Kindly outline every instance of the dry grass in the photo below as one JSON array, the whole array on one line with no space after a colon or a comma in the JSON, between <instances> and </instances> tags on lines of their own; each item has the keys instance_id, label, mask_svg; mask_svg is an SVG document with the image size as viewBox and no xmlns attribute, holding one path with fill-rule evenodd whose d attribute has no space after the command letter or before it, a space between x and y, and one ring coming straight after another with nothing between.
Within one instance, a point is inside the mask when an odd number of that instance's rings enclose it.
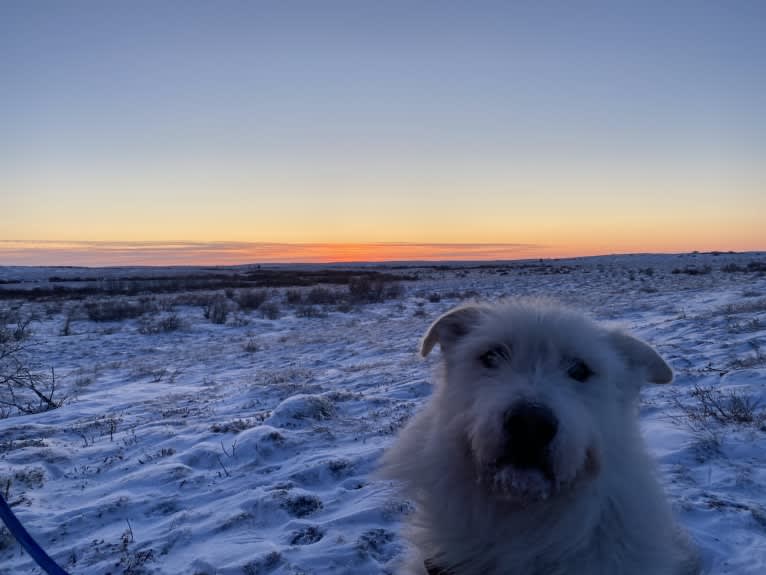
<instances>
[{"instance_id":1,"label":"dry grass","mask_svg":"<svg viewBox=\"0 0 766 575\"><path fill-rule=\"evenodd\" d=\"M681 397L677 394L672 397L673 406L681 413L677 420L696 432L713 432L717 434L723 426L743 426L759 428L766 426L766 411L760 401L737 389L722 390L712 385L703 386L695 383L690 394L692 401L682 401Z\"/></svg>"}]
</instances>

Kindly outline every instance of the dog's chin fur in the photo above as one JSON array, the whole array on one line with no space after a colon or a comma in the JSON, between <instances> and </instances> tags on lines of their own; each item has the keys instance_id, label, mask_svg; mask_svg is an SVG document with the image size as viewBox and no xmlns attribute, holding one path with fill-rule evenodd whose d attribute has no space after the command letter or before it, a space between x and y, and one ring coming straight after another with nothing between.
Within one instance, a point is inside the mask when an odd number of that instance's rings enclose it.
<instances>
[{"instance_id":1,"label":"dog's chin fur","mask_svg":"<svg viewBox=\"0 0 766 575\"><path fill-rule=\"evenodd\" d=\"M523 509L539 504L549 502L560 496L569 494L595 478L599 471L599 459L596 448L591 447L586 450L584 461L572 476L564 476L556 473L552 465L547 465L542 469L530 469L518 468L511 464L504 464L500 461L476 464L478 486L503 503L517 509Z\"/></svg>"},{"instance_id":2,"label":"dog's chin fur","mask_svg":"<svg viewBox=\"0 0 766 575\"><path fill-rule=\"evenodd\" d=\"M518 469L510 465L503 466L499 468L491 464L484 471L480 477L480 484L486 486L490 493L499 499L516 507L523 508L538 502L544 501L554 496L560 488L553 478L537 469Z\"/></svg>"}]
</instances>

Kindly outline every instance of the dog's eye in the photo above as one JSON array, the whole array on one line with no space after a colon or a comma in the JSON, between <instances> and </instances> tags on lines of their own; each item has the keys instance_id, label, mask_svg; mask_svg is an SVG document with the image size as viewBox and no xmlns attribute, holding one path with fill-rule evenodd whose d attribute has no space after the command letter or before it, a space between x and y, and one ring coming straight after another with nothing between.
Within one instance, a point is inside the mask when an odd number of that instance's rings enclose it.
<instances>
[{"instance_id":1,"label":"dog's eye","mask_svg":"<svg viewBox=\"0 0 766 575\"><path fill-rule=\"evenodd\" d=\"M483 366L489 369L494 369L498 367L501 361L510 359L510 354L508 348L504 346L496 346L483 353L479 358L479 359Z\"/></svg>"},{"instance_id":2,"label":"dog's eye","mask_svg":"<svg viewBox=\"0 0 766 575\"><path fill-rule=\"evenodd\" d=\"M568 376L576 381L583 382L590 378L594 373L582 359L574 359L566 372Z\"/></svg>"}]
</instances>

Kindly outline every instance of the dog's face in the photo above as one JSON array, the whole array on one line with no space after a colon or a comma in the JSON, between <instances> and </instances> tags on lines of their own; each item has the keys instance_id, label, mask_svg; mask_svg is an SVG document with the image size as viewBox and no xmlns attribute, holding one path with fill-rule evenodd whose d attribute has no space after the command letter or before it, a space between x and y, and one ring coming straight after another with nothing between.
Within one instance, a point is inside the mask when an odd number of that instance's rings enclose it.
<instances>
[{"instance_id":1,"label":"dog's face","mask_svg":"<svg viewBox=\"0 0 766 575\"><path fill-rule=\"evenodd\" d=\"M625 334L600 327L579 314L550 304L516 302L507 304L462 306L446 314L434 323L423 340L421 352L425 356L439 342L445 359L446 377L432 400L437 403L439 432L448 434L451 445L464 444L459 463L470 467L478 487L507 502L524 507L557 496L597 476L606 445L620 445L613 436L604 442L606 434L633 433L634 426L625 424L627 418L635 418L634 402L642 382L668 383L673 378L670 368L649 345Z\"/></svg>"}]
</instances>

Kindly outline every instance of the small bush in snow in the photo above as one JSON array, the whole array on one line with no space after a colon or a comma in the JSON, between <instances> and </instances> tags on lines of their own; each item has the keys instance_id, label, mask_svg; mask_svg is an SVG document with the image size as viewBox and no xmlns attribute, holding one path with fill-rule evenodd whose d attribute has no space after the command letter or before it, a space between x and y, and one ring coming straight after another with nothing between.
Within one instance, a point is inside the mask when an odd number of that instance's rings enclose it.
<instances>
[{"instance_id":1,"label":"small bush in snow","mask_svg":"<svg viewBox=\"0 0 766 575\"><path fill-rule=\"evenodd\" d=\"M292 289L285 292L285 300L287 304L293 305L297 305L303 303L303 295L301 291L296 289Z\"/></svg>"},{"instance_id":2,"label":"small bush in snow","mask_svg":"<svg viewBox=\"0 0 766 575\"><path fill-rule=\"evenodd\" d=\"M71 312L66 315L60 332L59 332L61 336L67 336L71 335L71 323L73 318Z\"/></svg>"},{"instance_id":3,"label":"small bush in snow","mask_svg":"<svg viewBox=\"0 0 766 575\"><path fill-rule=\"evenodd\" d=\"M254 337L249 337L243 345L243 350L249 353L254 353L258 351L260 347L257 341Z\"/></svg>"},{"instance_id":4,"label":"small bush in snow","mask_svg":"<svg viewBox=\"0 0 766 575\"><path fill-rule=\"evenodd\" d=\"M0 527L0 552L10 549L15 545L16 545L16 541L14 537L4 525Z\"/></svg>"},{"instance_id":5,"label":"small bush in snow","mask_svg":"<svg viewBox=\"0 0 766 575\"><path fill-rule=\"evenodd\" d=\"M30 325L34 319L30 316L31 317L19 318L17 321L17 323L13 332L13 336L16 341L23 341L31 336L31 332Z\"/></svg>"},{"instance_id":6,"label":"small bush in snow","mask_svg":"<svg viewBox=\"0 0 766 575\"><path fill-rule=\"evenodd\" d=\"M728 273L739 273L752 272L761 273L766 272L766 261L759 261L756 260L748 262L747 266L742 266L732 263L727 264L721 267L721 271Z\"/></svg>"},{"instance_id":7,"label":"small bush in snow","mask_svg":"<svg viewBox=\"0 0 766 575\"><path fill-rule=\"evenodd\" d=\"M217 295L209 299L203 309L204 317L215 324L225 324L229 312L226 298L221 295Z\"/></svg>"},{"instance_id":8,"label":"small bush in snow","mask_svg":"<svg viewBox=\"0 0 766 575\"><path fill-rule=\"evenodd\" d=\"M160 330L163 332L168 332L180 330L183 325L182 321L177 315L173 313L163 318L158 322Z\"/></svg>"},{"instance_id":9,"label":"small bush in snow","mask_svg":"<svg viewBox=\"0 0 766 575\"><path fill-rule=\"evenodd\" d=\"M283 502L282 507L287 510L289 514L295 517L305 517L314 513L323 508L322 502L317 496L309 494L290 494L287 499Z\"/></svg>"},{"instance_id":10,"label":"small bush in snow","mask_svg":"<svg viewBox=\"0 0 766 575\"><path fill-rule=\"evenodd\" d=\"M171 306L179 305L198 306L203 307L207 306L210 301L211 297L208 293L200 292L188 292L179 294L168 300Z\"/></svg>"},{"instance_id":11,"label":"small bush in snow","mask_svg":"<svg viewBox=\"0 0 766 575\"><path fill-rule=\"evenodd\" d=\"M766 424L766 412L760 402L738 390L732 389L725 391L712 386L703 386L696 383L690 393L693 402L682 402L678 396L674 397L674 404L683 414L683 420L693 431L710 431L715 424L722 425L740 425L762 427Z\"/></svg>"},{"instance_id":12,"label":"small bush in snow","mask_svg":"<svg viewBox=\"0 0 766 575\"><path fill-rule=\"evenodd\" d=\"M182 328L183 324L182 321L176 314L172 314L162 318L151 320L144 320L140 322L138 330L140 333L148 335L151 334L166 333L176 331Z\"/></svg>"},{"instance_id":13,"label":"small bush in snow","mask_svg":"<svg viewBox=\"0 0 766 575\"><path fill-rule=\"evenodd\" d=\"M672 274L684 274L693 276L700 275L706 275L712 273L712 267L708 265L702 267L690 266L683 268L676 268L672 270Z\"/></svg>"},{"instance_id":14,"label":"small bush in snow","mask_svg":"<svg viewBox=\"0 0 766 575\"><path fill-rule=\"evenodd\" d=\"M281 314L279 306L276 302L267 302L262 305L259 310L262 315L267 319L271 320L275 320L279 318Z\"/></svg>"},{"instance_id":15,"label":"small bush in snow","mask_svg":"<svg viewBox=\"0 0 766 575\"><path fill-rule=\"evenodd\" d=\"M236 419L231 421L222 423L221 424L217 423L211 425L210 430L214 433L237 433L249 429L258 425L260 423L252 419Z\"/></svg>"},{"instance_id":16,"label":"small bush in snow","mask_svg":"<svg viewBox=\"0 0 766 575\"><path fill-rule=\"evenodd\" d=\"M335 304L345 299L345 295L337 291L322 287L313 287L307 294L305 299L308 304L312 305Z\"/></svg>"},{"instance_id":17,"label":"small bush in snow","mask_svg":"<svg viewBox=\"0 0 766 575\"><path fill-rule=\"evenodd\" d=\"M128 528L122 533L119 548L121 554L118 565L123 569L122 575L142 575L146 573L145 564L155 560L154 550L150 548L141 550L131 548L134 542L134 537L132 528L128 522Z\"/></svg>"},{"instance_id":18,"label":"small bush in snow","mask_svg":"<svg viewBox=\"0 0 766 575\"><path fill-rule=\"evenodd\" d=\"M766 298L758 298L740 302L729 304L720 309L720 311L727 315L745 313L758 313L766 311Z\"/></svg>"},{"instance_id":19,"label":"small bush in snow","mask_svg":"<svg viewBox=\"0 0 766 575\"><path fill-rule=\"evenodd\" d=\"M80 376L75 379L73 384L76 389L82 389L89 386L93 384L94 378L87 376Z\"/></svg>"},{"instance_id":20,"label":"small bush in snow","mask_svg":"<svg viewBox=\"0 0 766 575\"><path fill-rule=\"evenodd\" d=\"M250 319L245 315L241 313L235 313L235 314L231 322L232 326L237 327L247 327L250 323Z\"/></svg>"},{"instance_id":21,"label":"small bush in snow","mask_svg":"<svg viewBox=\"0 0 766 575\"><path fill-rule=\"evenodd\" d=\"M356 547L359 552L364 555L369 555L383 559L393 555L394 550L392 544L395 538L393 533L385 529L377 528L364 532L359 538L356 543Z\"/></svg>"},{"instance_id":22,"label":"small bush in snow","mask_svg":"<svg viewBox=\"0 0 766 575\"><path fill-rule=\"evenodd\" d=\"M235 295L234 299L241 309L246 310L254 310L260 308L263 303L267 300L269 296L268 291L260 289L253 290L244 290L240 291Z\"/></svg>"},{"instance_id":23,"label":"small bush in snow","mask_svg":"<svg viewBox=\"0 0 766 575\"><path fill-rule=\"evenodd\" d=\"M336 413L336 409L332 401L325 397L317 395L296 394L289 397L280 403L273 411L270 417L273 426L282 423L290 424L296 420L302 420L306 419L315 420L325 420L333 417Z\"/></svg>"},{"instance_id":24,"label":"small bush in snow","mask_svg":"<svg viewBox=\"0 0 766 575\"><path fill-rule=\"evenodd\" d=\"M343 301L335 306L335 310L342 313L348 313L352 312L355 308L353 304L347 301Z\"/></svg>"},{"instance_id":25,"label":"small bush in snow","mask_svg":"<svg viewBox=\"0 0 766 575\"><path fill-rule=\"evenodd\" d=\"M4 493L4 497L8 497L12 485L20 485L26 488L39 488L43 486L45 478L45 473L43 469L38 467L23 467L13 471L13 474L9 476L0 476L0 484Z\"/></svg>"},{"instance_id":26,"label":"small bush in snow","mask_svg":"<svg viewBox=\"0 0 766 575\"><path fill-rule=\"evenodd\" d=\"M309 525L292 532L289 541L291 545L309 545L318 542L324 537L324 533L320 527L313 525Z\"/></svg>"},{"instance_id":27,"label":"small bush in snow","mask_svg":"<svg viewBox=\"0 0 766 575\"><path fill-rule=\"evenodd\" d=\"M50 369L50 374L35 368L30 362L27 348L21 343L11 340L0 341L0 418L38 413L58 408L63 404L64 399L58 392L57 383L54 370Z\"/></svg>"},{"instance_id":28,"label":"small bush in snow","mask_svg":"<svg viewBox=\"0 0 766 575\"><path fill-rule=\"evenodd\" d=\"M311 305L302 305L297 308L296 312L296 316L300 317L311 318L325 317L326 313L322 311L319 307Z\"/></svg>"},{"instance_id":29,"label":"small bush in snow","mask_svg":"<svg viewBox=\"0 0 766 575\"><path fill-rule=\"evenodd\" d=\"M456 290L452 290L447 292L442 293L443 299L452 299L463 300L477 298L481 295L475 290L468 290L462 291Z\"/></svg>"},{"instance_id":30,"label":"small bush in snow","mask_svg":"<svg viewBox=\"0 0 766 575\"><path fill-rule=\"evenodd\" d=\"M405 295L405 291L402 285L398 283L390 283L386 285L385 292L385 299L400 299Z\"/></svg>"},{"instance_id":31,"label":"small bush in snow","mask_svg":"<svg viewBox=\"0 0 766 575\"><path fill-rule=\"evenodd\" d=\"M385 293L385 284L382 280L376 279L375 280L365 277L351 279L348 285L348 293L351 301L362 303L374 303L383 301Z\"/></svg>"},{"instance_id":32,"label":"small bush in snow","mask_svg":"<svg viewBox=\"0 0 766 575\"><path fill-rule=\"evenodd\" d=\"M93 302L89 302L85 304L85 308L88 318L92 321L100 322L115 321L122 321L126 319L133 319L139 317L153 309L149 301L132 302L121 299L112 299Z\"/></svg>"},{"instance_id":33,"label":"small bush in snow","mask_svg":"<svg viewBox=\"0 0 766 575\"><path fill-rule=\"evenodd\" d=\"M36 319L32 315L24 317L17 311L0 313L0 342L12 340L19 342L28 339L32 333L30 328L31 324Z\"/></svg>"}]
</instances>

